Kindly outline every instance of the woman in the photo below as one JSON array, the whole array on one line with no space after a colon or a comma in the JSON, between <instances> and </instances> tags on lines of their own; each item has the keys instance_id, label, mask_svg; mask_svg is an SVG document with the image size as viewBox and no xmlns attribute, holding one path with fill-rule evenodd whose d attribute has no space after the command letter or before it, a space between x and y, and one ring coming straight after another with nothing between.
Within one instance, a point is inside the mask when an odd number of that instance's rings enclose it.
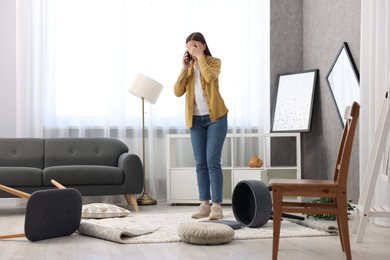
<instances>
[{"instance_id":1,"label":"woman","mask_svg":"<svg viewBox=\"0 0 390 260\"><path fill-rule=\"evenodd\" d=\"M228 110L219 91L218 78L221 66L221 62L218 58L212 57L210 51L203 35L198 32L194 32L187 37L186 42L186 51L183 56L182 61L182 69L174 88L175 95L179 97L186 93L185 114L185 121L186 125L190 130L191 141L196 164L196 170L200 204L198 211L191 215L194 218L202 218L207 217L211 220L223 219L223 214L221 205L222 201L223 177L221 163L221 154L223 145L227 132L227 114ZM210 204L211 199L212 207Z\"/></svg>"}]
</instances>

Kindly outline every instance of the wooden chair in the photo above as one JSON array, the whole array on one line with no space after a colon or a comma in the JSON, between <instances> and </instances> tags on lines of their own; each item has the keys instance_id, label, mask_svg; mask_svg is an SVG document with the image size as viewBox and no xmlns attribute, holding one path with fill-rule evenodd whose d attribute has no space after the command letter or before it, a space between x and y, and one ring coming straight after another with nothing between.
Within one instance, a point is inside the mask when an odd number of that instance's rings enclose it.
<instances>
[{"instance_id":1,"label":"wooden chair","mask_svg":"<svg viewBox=\"0 0 390 260\"><path fill-rule=\"evenodd\" d=\"M272 259L277 260L282 213L297 213L328 214L335 214L336 216L342 250L345 252L347 259L351 259L351 255L348 226L347 205L347 178L350 158L357 122L359 115L360 105L355 101L351 107L347 107L345 114L346 123L343 132L337 158L336 165L334 172L333 180L312 180L304 179L300 180L284 179L271 179L269 183L272 188L273 204L273 250ZM283 201L284 196L333 198L334 203L291 202Z\"/></svg>"},{"instance_id":2,"label":"wooden chair","mask_svg":"<svg viewBox=\"0 0 390 260\"><path fill-rule=\"evenodd\" d=\"M72 188L68 189L52 179L52 183L59 189L39 190L30 194L0 184L0 190L6 191L19 197L28 199L26 209L24 228L24 233L17 233L0 235L0 239L24 237L31 241L36 241L70 235L74 233L79 227L81 218L82 198L80 192Z\"/></svg>"}]
</instances>

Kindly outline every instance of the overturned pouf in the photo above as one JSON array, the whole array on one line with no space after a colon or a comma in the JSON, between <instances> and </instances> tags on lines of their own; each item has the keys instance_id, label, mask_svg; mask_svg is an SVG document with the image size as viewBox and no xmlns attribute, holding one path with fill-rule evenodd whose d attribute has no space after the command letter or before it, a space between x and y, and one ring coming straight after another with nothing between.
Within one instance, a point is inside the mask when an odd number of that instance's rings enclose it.
<instances>
[{"instance_id":1,"label":"overturned pouf","mask_svg":"<svg viewBox=\"0 0 390 260\"><path fill-rule=\"evenodd\" d=\"M266 224L269 220L272 213L272 200L269 189L263 182L255 180L244 180L237 183L233 192L232 199L232 206L234 215L237 221L241 222L244 225L251 228L260 227Z\"/></svg>"},{"instance_id":2,"label":"overturned pouf","mask_svg":"<svg viewBox=\"0 0 390 260\"><path fill-rule=\"evenodd\" d=\"M179 226L177 231L182 241L192 244L198 244L205 245L207 244L212 245L221 244L229 242L233 239L234 235L234 230L230 227L224 224L203 222L197 222L193 223L184 223Z\"/></svg>"}]
</instances>

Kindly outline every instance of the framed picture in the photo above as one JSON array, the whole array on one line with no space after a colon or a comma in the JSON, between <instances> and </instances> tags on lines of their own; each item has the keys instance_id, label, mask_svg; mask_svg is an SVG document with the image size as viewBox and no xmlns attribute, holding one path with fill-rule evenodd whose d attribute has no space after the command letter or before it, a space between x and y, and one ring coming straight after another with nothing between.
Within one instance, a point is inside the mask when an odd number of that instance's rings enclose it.
<instances>
[{"instance_id":1,"label":"framed picture","mask_svg":"<svg viewBox=\"0 0 390 260\"><path fill-rule=\"evenodd\" d=\"M309 70L296 73L282 74L278 75L277 93L274 105L274 115L273 115L271 132L309 132L311 127L311 121L312 109L318 70L314 69L315 70Z\"/></svg>"},{"instance_id":2,"label":"framed picture","mask_svg":"<svg viewBox=\"0 0 390 260\"><path fill-rule=\"evenodd\" d=\"M342 122L343 127L345 123L343 119L346 107L352 105L353 101L359 102L360 98L359 75L358 71L354 62L347 43L345 41L341 47L337 55L335 60L330 69L326 77L326 79L330 88L336 105L339 112L341 122Z\"/></svg>"}]
</instances>

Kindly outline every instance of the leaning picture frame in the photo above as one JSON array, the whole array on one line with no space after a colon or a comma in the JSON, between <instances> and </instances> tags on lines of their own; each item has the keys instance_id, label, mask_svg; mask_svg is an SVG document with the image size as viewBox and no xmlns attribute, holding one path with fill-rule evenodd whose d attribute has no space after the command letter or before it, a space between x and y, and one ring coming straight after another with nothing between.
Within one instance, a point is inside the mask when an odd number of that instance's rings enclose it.
<instances>
[{"instance_id":1,"label":"leaning picture frame","mask_svg":"<svg viewBox=\"0 0 390 260\"><path fill-rule=\"evenodd\" d=\"M354 101L359 102L360 98L359 75L356 65L354 61L347 43L343 42L342 46L338 52L334 61L326 77L327 82L338 110L341 122L344 127L344 114L346 107L351 105Z\"/></svg>"},{"instance_id":2,"label":"leaning picture frame","mask_svg":"<svg viewBox=\"0 0 390 260\"><path fill-rule=\"evenodd\" d=\"M295 73L279 74L278 77L277 91L275 100L271 128L271 132L310 132L311 128L311 124L312 110L315 91L315 87L317 83L318 69L313 69Z\"/></svg>"}]
</instances>

